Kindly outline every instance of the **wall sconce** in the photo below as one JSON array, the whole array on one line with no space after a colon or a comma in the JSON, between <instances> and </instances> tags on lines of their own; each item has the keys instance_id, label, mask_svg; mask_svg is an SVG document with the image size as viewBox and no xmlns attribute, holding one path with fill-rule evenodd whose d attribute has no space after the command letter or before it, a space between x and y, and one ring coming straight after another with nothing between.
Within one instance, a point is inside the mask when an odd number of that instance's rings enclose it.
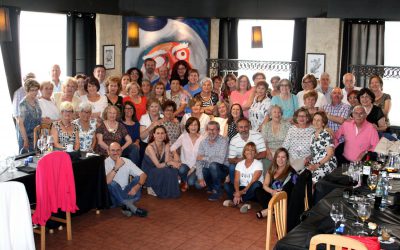
<instances>
[{"instance_id":1,"label":"wall sconce","mask_svg":"<svg viewBox=\"0 0 400 250\"><path fill-rule=\"evenodd\" d=\"M9 19L9 9L5 7L0 7L0 42L8 42L12 41L10 26Z\"/></svg>"},{"instance_id":2,"label":"wall sconce","mask_svg":"<svg viewBox=\"0 0 400 250\"><path fill-rule=\"evenodd\" d=\"M139 24L136 22L128 22L127 29L127 39L128 43L127 46L130 47L139 47Z\"/></svg>"},{"instance_id":3,"label":"wall sconce","mask_svg":"<svg viewBox=\"0 0 400 250\"><path fill-rule=\"evenodd\" d=\"M252 29L252 48L263 48L262 33L261 26L253 26Z\"/></svg>"}]
</instances>

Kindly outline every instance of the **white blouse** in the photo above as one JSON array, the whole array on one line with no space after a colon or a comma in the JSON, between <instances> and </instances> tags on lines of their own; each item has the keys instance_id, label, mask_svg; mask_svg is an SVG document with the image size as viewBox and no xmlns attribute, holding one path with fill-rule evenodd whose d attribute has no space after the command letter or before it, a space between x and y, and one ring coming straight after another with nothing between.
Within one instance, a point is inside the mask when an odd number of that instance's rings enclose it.
<instances>
[{"instance_id":1,"label":"white blouse","mask_svg":"<svg viewBox=\"0 0 400 250\"><path fill-rule=\"evenodd\" d=\"M195 166L196 160L200 143L205 137L201 135L200 136L196 141L194 145L188 133L184 133L179 136L179 137L175 143L171 146L170 150L171 152L179 148L181 148L180 159L181 157L181 162L185 164L190 168L196 167Z\"/></svg>"},{"instance_id":2,"label":"white blouse","mask_svg":"<svg viewBox=\"0 0 400 250\"><path fill-rule=\"evenodd\" d=\"M84 103L88 103L92 105L92 113L98 113L102 114L102 113L104 110L108 105L107 97L104 95L100 95L100 99L99 100L95 102L91 102L88 98L87 95L83 95L85 96L81 96L81 101Z\"/></svg>"},{"instance_id":3,"label":"white blouse","mask_svg":"<svg viewBox=\"0 0 400 250\"><path fill-rule=\"evenodd\" d=\"M54 121L55 120L59 120L60 118L60 114L59 110L56 105L53 101L42 98L39 98L38 100L40 108L41 108L42 112L42 118L46 118L47 117Z\"/></svg>"}]
</instances>

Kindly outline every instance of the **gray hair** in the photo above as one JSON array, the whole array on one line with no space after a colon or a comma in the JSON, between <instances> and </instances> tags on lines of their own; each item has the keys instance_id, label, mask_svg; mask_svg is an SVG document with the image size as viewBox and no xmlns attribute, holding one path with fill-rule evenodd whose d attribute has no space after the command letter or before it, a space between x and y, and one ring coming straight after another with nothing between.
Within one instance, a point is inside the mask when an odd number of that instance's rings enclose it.
<instances>
[{"instance_id":1,"label":"gray hair","mask_svg":"<svg viewBox=\"0 0 400 250\"><path fill-rule=\"evenodd\" d=\"M90 103L86 102L81 102L78 107L77 110L77 112L88 111L92 111L93 107Z\"/></svg>"},{"instance_id":2,"label":"gray hair","mask_svg":"<svg viewBox=\"0 0 400 250\"><path fill-rule=\"evenodd\" d=\"M282 116L283 114L282 106L281 108L279 105L273 104L275 105L271 105L269 108L268 113L271 114L273 109L279 109Z\"/></svg>"},{"instance_id":3,"label":"gray hair","mask_svg":"<svg viewBox=\"0 0 400 250\"><path fill-rule=\"evenodd\" d=\"M207 125L207 127L208 129L208 126L213 125L215 125L219 131L220 129L220 124L217 122L213 120L211 121L209 121Z\"/></svg>"},{"instance_id":4,"label":"gray hair","mask_svg":"<svg viewBox=\"0 0 400 250\"><path fill-rule=\"evenodd\" d=\"M291 90L292 87L292 84L291 83L288 79L285 78L280 80L278 85L278 89L280 89L281 85L284 85L287 84Z\"/></svg>"},{"instance_id":5,"label":"gray hair","mask_svg":"<svg viewBox=\"0 0 400 250\"><path fill-rule=\"evenodd\" d=\"M213 88L213 82L211 78L206 77L204 78L200 81L200 86L203 86L204 83L208 81L211 83L211 87Z\"/></svg>"}]
</instances>

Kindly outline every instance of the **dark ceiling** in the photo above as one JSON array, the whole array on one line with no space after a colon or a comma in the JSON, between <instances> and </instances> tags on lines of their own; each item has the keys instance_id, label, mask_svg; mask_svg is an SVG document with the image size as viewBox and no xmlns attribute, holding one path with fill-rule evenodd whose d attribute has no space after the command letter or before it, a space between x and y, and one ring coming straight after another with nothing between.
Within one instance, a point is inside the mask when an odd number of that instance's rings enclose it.
<instances>
[{"instance_id":1,"label":"dark ceiling","mask_svg":"<svg viewBox=\"0 0 400 250\"><path fill-rule=\"evenodd\" d=\"M309 17L362 18L396 20L400 20L400 0L285 0L176 0L66 0L62 1L56 0L3 0L3 5L15 6L19 7L23 10L51 12L65 12L72 11L135 16L157 16L180 17L203 17L216 18L233 17L257 19L287 19Z\"/></svg>"}]
</instances>

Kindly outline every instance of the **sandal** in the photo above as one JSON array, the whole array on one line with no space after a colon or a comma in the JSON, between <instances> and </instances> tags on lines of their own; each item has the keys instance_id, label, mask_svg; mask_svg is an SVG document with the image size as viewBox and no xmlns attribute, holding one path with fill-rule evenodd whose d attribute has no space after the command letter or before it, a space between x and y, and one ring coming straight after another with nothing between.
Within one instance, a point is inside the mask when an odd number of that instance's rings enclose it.
<instances>
[{"instance_id":1,"label":"sandal","mask_svg":"<svg viewBox=\"0 0 400 250\"><path fill-rule=\"evenodd\" d=\"M256 213L256 217L259 219L263 219L263 218L267 217L267 209L262 209L264 210L261 210Z\"/></svg>"}]
</instances>

